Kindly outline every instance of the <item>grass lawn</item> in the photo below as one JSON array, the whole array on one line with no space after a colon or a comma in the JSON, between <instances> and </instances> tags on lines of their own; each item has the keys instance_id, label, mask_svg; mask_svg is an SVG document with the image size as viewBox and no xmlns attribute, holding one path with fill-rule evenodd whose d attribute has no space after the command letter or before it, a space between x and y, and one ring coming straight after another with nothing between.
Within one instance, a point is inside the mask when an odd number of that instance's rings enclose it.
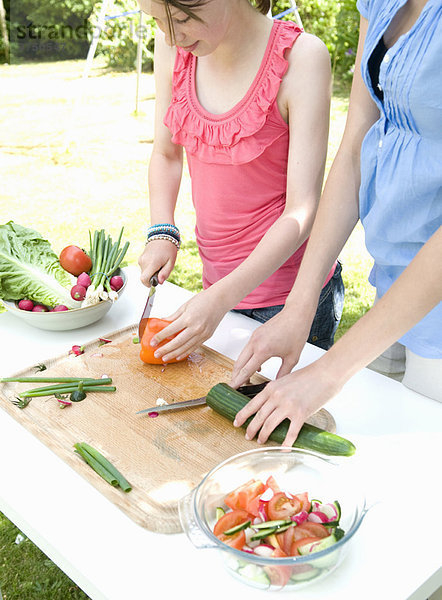
<instances>
[{"instance_id":1,"label":"grass lawn","mask_svg":"<svg viewBox=\"0 0 442 600\"><path fill-rule=\"evenodd\" d=\"M134 73L113 73L96 63L91 76L84 84L81 79L84 61L65 61L52 63L0 66L2 85L0 157L0 224L11 220L37 230L50 240L56 253L69 244L88 246L88 230L105 228L114 238L124 224L125 236L131 243L127 257L130 264L135 264L143 248L148 218L147 207L147 166L152 145L154 91L152 75L142 74L138 111L135 115L136 77ZM86 595L28 540L15 544L19 530L0 513L0 586L4 600L48 600L87 599ZM341 255L346 292L344 313L338 337L370 307L375 293L366 281L372 262L364 247L362 228L358 224ZM201 289L201 266L194 238L194 221L188 176L186 172L178 202L177 222L185 242L171 281L194 291ZM347 106L347 91L340 93L336 90L333 97L331 130L327 171L337 150L345 122Z\"/></svg>"}]
</instances>

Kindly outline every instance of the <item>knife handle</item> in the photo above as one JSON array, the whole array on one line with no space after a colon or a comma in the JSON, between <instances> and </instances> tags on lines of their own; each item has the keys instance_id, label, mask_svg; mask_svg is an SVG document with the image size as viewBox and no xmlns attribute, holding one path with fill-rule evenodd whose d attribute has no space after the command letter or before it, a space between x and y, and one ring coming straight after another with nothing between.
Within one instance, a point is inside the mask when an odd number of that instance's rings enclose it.
<instances>
[{"instance_id":1,"label":"knife handle","mask_svg":"<svg viewBox=\"0 0 442 600\"><path fill-rule=\"evenodd\" d=\"M257 384L247 384L238 388L237 387L237 391L245 395L251 399L259 393L264 389L268 382L269 381L264 381L264 382Z\"/></svg>"},{"instance_id":2,"label":"knife handle","mask_svg":"<svg viewBox=\"0 0 442 600\"><path fill-rule=\"evenodd\" d=\"M150 282L151 286L156 287L159 283L158 277L159 271L159 270L155 272L150 279Z\"/></svg>"}]
</instances>

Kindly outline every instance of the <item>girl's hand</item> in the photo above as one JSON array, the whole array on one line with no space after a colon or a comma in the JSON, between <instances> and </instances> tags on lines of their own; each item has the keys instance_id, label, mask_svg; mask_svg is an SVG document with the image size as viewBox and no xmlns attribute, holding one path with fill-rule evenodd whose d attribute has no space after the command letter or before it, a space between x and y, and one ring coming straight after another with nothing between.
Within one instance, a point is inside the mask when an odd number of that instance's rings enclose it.
<instances>
[{"instance_id":1,"label":"girl's hand","mask_svg":"<svg viewBox=\"0 0 442 600\"><path fill-rule=\"evenodd\" d=\"M187 356L211 336L228 310L213 293L210 288L199 293L183 305L173 314L165 319L173 322L154 336L151 341L151 345L155 346L167 338L177 334L175 338L154 352L156 357L161 357L165 363L174 358L179 360Z\"/></svg>"},{"instance_id":2,"label":"girl's hand","mask_svg":"<svg viewBox=\"0 0 442 600\"><path fill-rule=\"evenodd\" d=\"M146 287L150 287L150 280L156 271L159 271L158 280L160 284L167 280L174 267L177 255L177 247L167 240L155 240L147 244L138 261L141 271L140 279Z\"/></svg>"},{"instance_id":3,"label":"girl's hand","mask_svg":"<svg viewBox=\"0 0 442 600\"><path fill-rule=\"evenodd\" d=\"M291 315L289 309L284 308L281 312L255 330L249 341L240 354L234 365L230 385L235 388L246 383L253 374L258 371L266 360L274 356L282 358L282 364L277 374L277 378L287 375L297 363L302 350L308 338L309 329L306 325L310 322L308 318L301 319Z\"/></svg>"},{"instance_id":4,"label":"girl's hand","mask_svg":"<svg viewBox=\"0 0 442 600\"><path fill-rule=\"evenodd\" d=\"M291 422L285 439L282 445L288 447L292 446L304 422L339 391L339 387L336 383L332 373L327 370L321 362L322 358L307 366L267 384L264 390L247 403L245 407L237 413L234 423L237 427L241 426L248 418L255 414L246 431L246 439L252 440L258 433L257 443L265 443L271 433L284 419L288 418Z\"/></svg>"}]
</instances>

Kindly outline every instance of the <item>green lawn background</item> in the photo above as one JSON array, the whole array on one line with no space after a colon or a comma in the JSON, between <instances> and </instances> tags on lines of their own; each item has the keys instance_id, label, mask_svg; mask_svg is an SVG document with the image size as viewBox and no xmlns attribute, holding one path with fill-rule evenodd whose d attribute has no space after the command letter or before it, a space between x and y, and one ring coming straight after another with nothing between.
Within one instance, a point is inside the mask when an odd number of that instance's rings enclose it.
<instances>
[{"instance_id":1,"label":"green lawn background","mask_svg":"<svg viewBox=\"0 0 442 600\"><path fill-rule=\"evenodd\" d=\"M11 220L37 230L51 242L56 253L69 244L88 246L88 230L103 229L115 237L123 223L126 237L131 243L127 258L129 264L135 264L143 248L148 219L147 204L147 166L152 146L154 93L153 76L142 74L138 110L136 115L136 77L134 73L117 73L107 70L96 59L90 78L83 83L81 76L85 61L68 61L40 64L0 65L2 103L0 107L1 134L0 143L0 224ZM87 599L86 595L67 577L29 540L15 544L19 530L0 512L0 586L4 600L48 600ZM365 249L362 228L358 224L342 253L343 274L346 290L346 302L338 337L371 306L374 294L366 279L372 262ZM171 281L194 291L201 289L201 267L194 238L194 217L191 203L189 177L185 171L177 209L177 223L185 240ZM332 105L332 114L327 172L337 150L345 123L348 90L335 87Z\"/></svg>"}]
</instances>

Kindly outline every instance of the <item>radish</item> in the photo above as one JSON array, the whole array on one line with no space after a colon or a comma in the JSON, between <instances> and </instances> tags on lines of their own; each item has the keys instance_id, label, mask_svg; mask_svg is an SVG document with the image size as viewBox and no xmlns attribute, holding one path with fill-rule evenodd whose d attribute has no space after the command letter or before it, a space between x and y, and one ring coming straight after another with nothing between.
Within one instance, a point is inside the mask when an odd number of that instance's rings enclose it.
<instances>
[{"instance_id":1,"label":"radish","mask_svg":"<svg viewBox=\"0 0 442 600\"><path fill-rule=\"evenodd\" d=\"M84 286L77 284L72 287L71 292L71 296L74 300L79 301L81 301L85 299L86 295L86 289Z\"/></svg>"},{"instance_id":2,"label":"radish","mask_svg":"<svg viewBox=\"0 0 442 600\"><path fill-rule=\"evenodd\" d=\"M113 276L110 280L110 286L113 291L119 291L122 287L124 283L124 282L121 276Z\"/></svg>"},{"instance_id":3,"label":"radish","mask_svg":"<svg viewBox=\"0 0 442 600\"><path fill-rule=\"evenodd\" d=\"M84 272L80 274L77 279L77 284L82 286L87 289L89 287L91 283L91 279L89 275L86 273Z\"/></svg>"},{"instance_id":4,"label":"radish","mask_svg":"<svg viewBox=\"0 0 442 600\"><path fill-rule=\"evenodd\" d=\"M324 523L328 521L329 520L327 516L322 512L318 511L315 511L310 513L307 520L311 522L318 523Z\"/></svg>"},{"instance_id":5,"label":"radish","mask_svg":"<svg viewBox=\"0 0 442 600\"><path fill-rule=\"evenodd\" d=\"M64 305L57 305L53 308L53 312L58 312L70 310Z\"/></svg>"},{"instance_id":6,"label":"radish","mask_svg":"<svg viewBox=\"0 0 442 600\"><path fill-rule=\"evenodd\" d=\"M293 521L297 524L299 525L300 524L307 520L309 516L309 514L307 511L303 510L298 513L292 516L291 519Z\"/></svg>"},{"instance_id":7,"label":"radish","mask_svg":"<svg viewBox=\"0 0 442 600\"><path fill-rule=\"evenodd\" d=\"M31 300L27 299L23 299L19 301L18 305L19 309L28 311L32 311L34 307L34 303Z\"/></svg>"},{"instance_id":8,"label":"radish","mask_svg":"<svg viewBox=\"0 0 442 600\"><path fill-rule=\"evenodd\" d=\"M42 305L38 305L38 304L32 308L32 312L48 312L48 308Z\"/></svg>"}]
</instances>

